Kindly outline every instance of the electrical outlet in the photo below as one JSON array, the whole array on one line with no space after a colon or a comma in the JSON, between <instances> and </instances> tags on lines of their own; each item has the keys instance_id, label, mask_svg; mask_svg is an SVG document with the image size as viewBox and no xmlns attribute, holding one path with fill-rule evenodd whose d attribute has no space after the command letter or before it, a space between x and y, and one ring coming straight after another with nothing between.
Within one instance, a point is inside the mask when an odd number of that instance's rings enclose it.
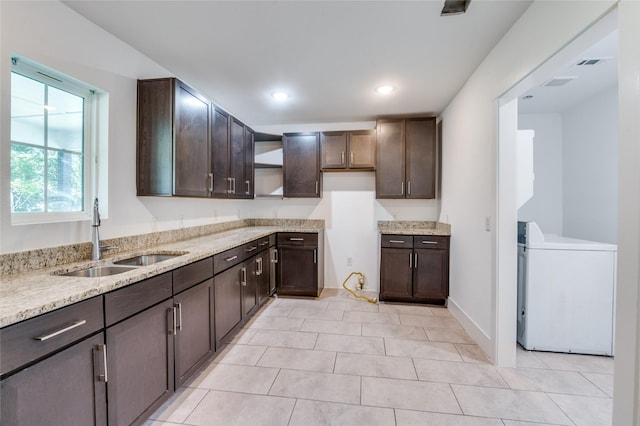
<instances>
[{"instance_id":1,"label":"electrical outlet","mask_svg":"<svg viewBox=\"0 0 640 426\"><path fill-rule=\"evenodd\" d=\"M352 266L353 262L353 259L351 257L347 257L346 260L346 266Z\"/></svg>"},{"instance_id":2,"label":"electrical outlet","mask_svg":"<svg viewBox=\"0 0 640 426\"><path fill-rule=\"evenodd\" d=\"M491 218L490 216L486 216L485 219L485 231L490 232L491 230Z\"/></svg>"}]
</instances>

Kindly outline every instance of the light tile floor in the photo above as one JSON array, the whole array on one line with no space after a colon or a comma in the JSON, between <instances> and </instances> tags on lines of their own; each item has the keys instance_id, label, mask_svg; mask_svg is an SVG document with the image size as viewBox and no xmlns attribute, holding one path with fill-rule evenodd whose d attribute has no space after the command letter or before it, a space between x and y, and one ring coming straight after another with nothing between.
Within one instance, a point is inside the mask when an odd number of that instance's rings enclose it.
<instances>
[{"instance_id":1,"label":"light tile floor","mask_svg":"<svg viewBox=\"0 0 640 426\"><path fill-rule=\"evenodd\" d=\"M443 307L388 304L375 305L354 299L342 290L326 289L319 300L284 298L273 299L262 308L223 352L185 387L181 389L146 422L145 426L194 425L252 425L295 426L299 425L484 426L604 426L611 425L613 374L613 358L517 350L517 368L498 368L489 363L455 319Z\"/></svg>"}]
</instances>

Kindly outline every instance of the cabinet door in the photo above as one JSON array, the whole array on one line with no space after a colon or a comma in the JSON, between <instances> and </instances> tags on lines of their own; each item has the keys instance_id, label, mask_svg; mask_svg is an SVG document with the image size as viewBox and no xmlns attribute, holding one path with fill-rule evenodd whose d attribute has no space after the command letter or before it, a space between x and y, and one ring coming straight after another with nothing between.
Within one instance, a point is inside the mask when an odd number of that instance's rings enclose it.
<instances>
[{"instance_id":1,"label":"cabinet door","mask_svg":"<svg viewBox=\"0 0 640 426\"><path fill-rule=\"evenodd\" d=\"M278 247L278 286L277 290L278 294L318 296L318 252L316 247L304 246L294 247L288 246Z\"/></svg>"},{"instance_id":2,"label":"cabinet door","mask_svg":"<svg viewBox=\"0 0 640 426\"><path fill-rule=\"evenodd\" d=\"M321 169L345 169L347 166L347 131L336 131L334 132L325 132L321 133L321 140L320 144L321 148Z\"/></svg>"},{"instance_id":3,"label":"cabinet door","mask_svg":"<svg viewBox=\"0 0 640 426\"><path fill-rule=\"evenodd\" d=\"M244 178L244 198L253 199L255 192L255 169L254 165L255 159L255 150L254 131L248 128L245 128L245 149Z\"/></svg>"},{"instance_id":4,"label":"cabinet door","mask_svg":"<svg viewBox=\"0 0 640 426\"><path fill-rule=\"evenodd\" d=\"M106 329L108 377L108 415L110 424L121 425L140 424L172 394L174 389L173 310L173 300L169 299L111 327ZM81 424L76 421L68 424Z\"/></svg>"},{"instance_id":5,"label":"cabinet door","mask_svg":"<svg viewBox=\"0 0 640 426\"><path fill-rule=\"evenodd\" d=\"M210 164L208 160L209 138L209 104L190 88L176 80L175 107L174 195L209 197L209 170Z\"/></svg>"},{"instance_id":6,"label":"cabinet door","mask_svg":"<svg viewBox=\"0 0 640 426\"><path fill-rule=\"evenodd\" d=\"M211 137L211 156L213 179L213 197L228 197L229 183L229 123L230 119L229 115L224 112L214 108L212 114Z\"/></svg>"},{"instance_id":7,"label":"cabinet door","mask_svg":"<svg viewBox=\"0 0 640 426\"><path fill-rule=\"evenodd\" d=\"M427 118L423 118L407 119L406 124L406 179L407 183L406 194L406 198L425 199L431 199L435 197L436 155L436 143L435 118L431 117Z\"/></svg>"},{"instance_id":8,"label":"cabinet door","mask_svg":"<svg viewBox=\"0 0 640 426\"><path fill-rule=\"evenodd\" d=\"M269 250L265 250L257 255L256 266L257 270L258 284L257 288L258 296L258 304L263 305L270 295L270 278L271 262L269 256Z\"/></svg>"},{"instance_id":9,"label":"cabinet door","mask_svg":"<svg viewBox=\"0 0 640 426\"><path fill-rule=\"evenodd\" d=\"M380 199L387 198L404 198L405 190L405 127L404 120L386 120L377 122L377 145L376 180L376 198Z\"/></svg>"},{"instance_id":10,"label":"cabinet door","mask_svg":"<svg viewBox=\"0 0 640 426\"><path fill-rule=\"evenodd\" d=\"M284 197L301 197L316 198L320 196L319 146L319 133L298 133L296 134L287 134L283 135L283 193Z\"/></svg>"},{"instance_id":11,"label":"cabinet door","mask_svg":"<svg viewBox=\"0 0 640 426\"><path fill-rule=\"evenodd\" d=\"M103 352L98 352L98 348L104 345L103 333L100 333L68 348L59 353L36 364L0 382L1 390L0 402L1 406L0 417L4 425L50 425L54 426L79 425L106 425L106 387L104 381L97 376L104 373Z\"/></svg>"},{"instance_id":12,"label":"cabinet door","mask_svg":"<svg viewBox=\"0 0 640 426\"><path fill-rule=\"evenodd\" d=\"M381 255L380 278L380 300L391 300L410 301L412 297L412 281L413 259L413 251L408 249L381 248Z\"/></svg>"},{"instance_id":13,"label":"cabinet door","mask_svg":"<svg viewBox=\"0 0 640 426\"><path fill-rule=\"evenodd\" d=\"M414 268L413 297L416 299L426 299L431 301L442 300L448 298L448 274L449 250L429 249L414 249Z\"/></svg>"},{"instance_id":14,"label":"cabinet door","mask_svg":"<svg viewBox=\"0 0 640 426\"><path fill-rule=\"evenodd\" d=\"M182 385L215 351L213 278L208 280L176 295L174 299L174 304L177 310L177 332L175 336L175 373L176 387Z\"/></svg>"},{"instance_id":15,"label":"cabinet door","mask_svg":"<svg viewBox=\"0 0 640 426\"><path fill-rule=\"evenodd\" d=\"M229 153L229 196L233 198L244 198L246 189L245 184L245 126L233 117L231 117L230 126Z\"/></svg>"},{"instance_id":16,"label":"cabinet door","mask_svg":"<svg viewBox=\"0 0 640 426\"><path fill-rule=\"evenodd\" d=\"M362 131L353 131L349 133L349 149L348 160L349 168L354 169L375 169L376 163L376 130L364 130Z\"/></svg>"},{"instance_id":17,"label":"cabinet door","mask_svg":"<svg viewBox=\"0 0 640 426\"><path fill-rule=\"evenodd\" d=\"M227 335L238 325L242 323L242 287L241 283L242 275L242 264L233 267L215 276L214 281L214 298L215 306L214 310L215 320L216 348L221 342L228 343Z\"/></svg>"},{"instance_id":18,"label":"cabinet door","mask_svg":"<svg viewBox=\"0 0 640 426\"><path fill-rule=\"evenodd\" d=\"M257 264L258 264L256 255L245 262L241 271L243 302L243 320L245 320L253 314L257 307L257 291L258 285Z\"/></svg>"},{"instance_id":19,"label":"cabinet door","mask_svg":"<svg viewBox=\"0 0 640 426\"><path fill-rule=\"evenodd\" d=\"M137 87L137 167L136 171L137 183L137 195L172 195L173 191L173 110L172 106L174 93L173 84L173 79L165 78L166 79L139 80Z\"/></svg>"}]
</instances>

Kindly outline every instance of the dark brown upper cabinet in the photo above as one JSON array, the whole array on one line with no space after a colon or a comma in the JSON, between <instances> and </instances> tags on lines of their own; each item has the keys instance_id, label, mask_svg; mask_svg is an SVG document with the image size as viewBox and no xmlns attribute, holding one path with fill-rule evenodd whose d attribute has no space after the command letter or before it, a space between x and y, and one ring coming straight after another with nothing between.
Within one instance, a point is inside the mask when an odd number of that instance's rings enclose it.
<instances>
[{"instance_id":1,"label":"dark brown upper cabinet","mask_svg":"<svg viewBox=\"0 0 640 426\"><path fill-rule=\"evenodd\" d=\"M421 118L391 119L378 120L377 129L376 199L392 198L430 199L435 198L436 176L436 117L422 117Z\"/></svg>"},{"instance_id":2,"label":"dark brown upper cabinet","mask_svg":"<svg viewBox=\"0 0 640 426\"><path fill-rule=\"evenodd\" d=\"M370 171L375 170L376 160L376 130L362 130L360 131L339 131L325 132L321 133L321 169L328 171Z\"/></svg>"},{"instance_id":3,"label":"dark brown upper cabinet","mask_svg":"<svg viewBox=\"0 0 640 426\"><path fill-rule=\"evenodd\" d=\"M209 102L196 91L175 78L138 80L137 129L137 195L207 197L210 193L210 164L208 160L209 138Z\"/></svg>"},{"instance_id":4,"label":"dark brown upper cabinet","mask_svg":"<svg viewBox=\"0 0 640 426\"><path fill-rule=\"evenodd\" d=\"M215 107L212 112L211 149L213 177L213 197L228 198L253 198L254 191L253 186L254 175L253 164L254 141L253 136L254 132L234 117Z\"/></svg>"},{"instance_id":5,"label":"dark brown upper cabinet","mask_svg":"<svg viewBox=\"0 0 640 426\"><path fill-rule=\"evenodd\" d=\"M317 131L307 133L288 133L284 134L282 139L283 145L283 196L294 198L319 198L321 191L320 162L320 135Z\"/></svg>"}]
</instances>

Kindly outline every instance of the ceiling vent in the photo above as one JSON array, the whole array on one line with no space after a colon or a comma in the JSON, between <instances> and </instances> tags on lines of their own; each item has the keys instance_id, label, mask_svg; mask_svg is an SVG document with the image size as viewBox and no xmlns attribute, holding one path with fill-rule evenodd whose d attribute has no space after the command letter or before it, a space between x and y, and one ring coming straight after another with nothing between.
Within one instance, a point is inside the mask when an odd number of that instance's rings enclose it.
<instances>
[{"instance_id":1,"label":"ceiling vent","mask_svg":"<svg viewBox=\"0 0 640 426\"><path fill-rule=\"evenodd\" d=\"M594 58L592 59L584 59L577 63L576 65L579 66L584 66L595 65L601 62L603 60L598 58Z\"/></svg>"},{"instance_id":2,"label":"ceiling vent","mask_svg":"<svg viewBox=\"0 0 640 426\"><path fill-rule=\"evenodd\" d=\"M441 12L441 16L445 16L456 15L465 13L471 0L445 0L443 8Z\"/></svg>"},{"instance_id":3,"label":"ceiling vent","mask_svg":"<svg viewBox=\"0 0 640 426\"><path fill-rule=\"evenodd\" d=\"M556 77L551 80L544 85L545 86L552 87L556 87L563 86L570 82L576 78L575 76L571 76L569 77Z\"/></svg>"}]
</instances>

